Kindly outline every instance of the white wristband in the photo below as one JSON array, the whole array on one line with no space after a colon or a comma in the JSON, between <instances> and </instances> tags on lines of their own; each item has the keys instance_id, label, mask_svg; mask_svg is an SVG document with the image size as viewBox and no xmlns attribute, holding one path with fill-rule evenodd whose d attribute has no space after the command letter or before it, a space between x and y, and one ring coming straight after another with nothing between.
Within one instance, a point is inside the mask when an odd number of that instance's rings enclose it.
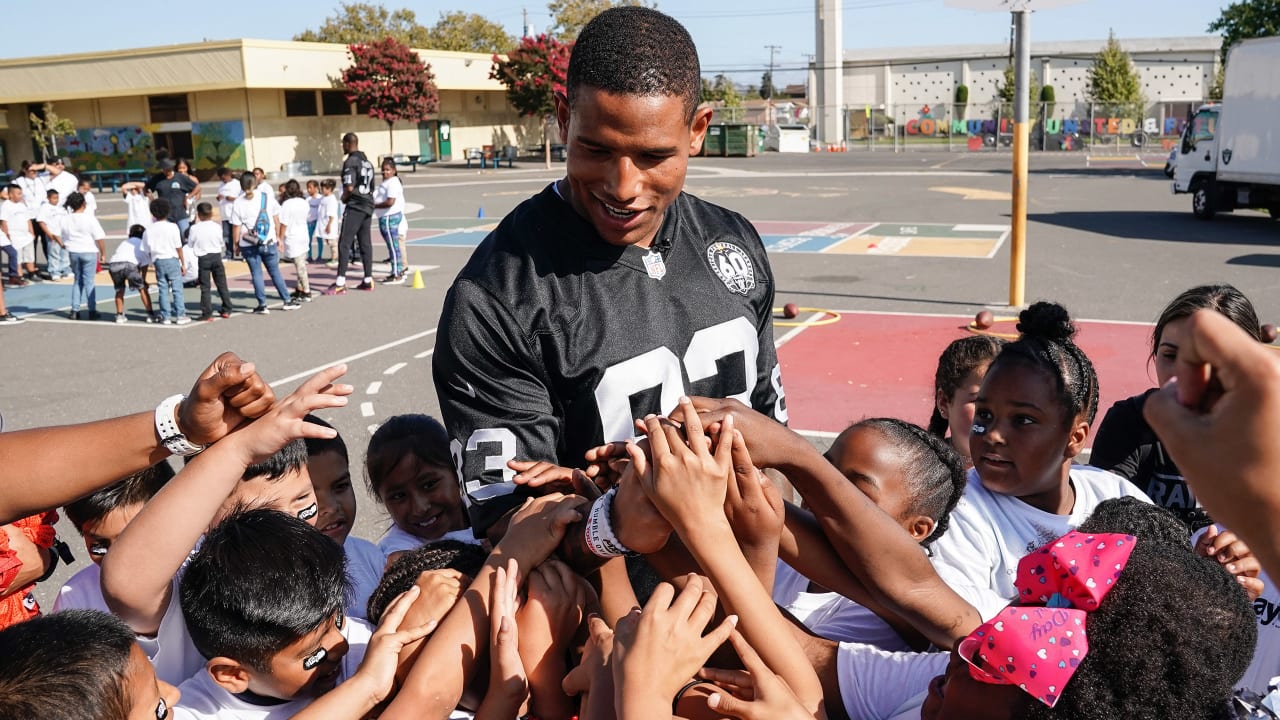
<instances>
[{"instance_id":1,"label":"white wristband","mask_svg":"<svg viewBox=\"0 0 1280 720\"><path fill-rule=\"evenodd\" d=\"M185 399L185 395L177 394L164 399L157 407L154 414L156 432L162 444L173 454L186 457L194 455L204 450L206 446L194 444L188 440L179 427L176 420L176 410L179 404Z\"/></svg>"},{"instance_id":2,"label":"white wristband","mask_svg":"<svg viewBox=\"0 0 1280 720\"><path fill-rule=\"evenodd\" d=\"M618 490L614 487L604 494L592 507L588 516L584 534L587 545L593 554L603 558L610 558L634 554L619 541L611 527L611 509Z\"/></svg>"}]
</instances>

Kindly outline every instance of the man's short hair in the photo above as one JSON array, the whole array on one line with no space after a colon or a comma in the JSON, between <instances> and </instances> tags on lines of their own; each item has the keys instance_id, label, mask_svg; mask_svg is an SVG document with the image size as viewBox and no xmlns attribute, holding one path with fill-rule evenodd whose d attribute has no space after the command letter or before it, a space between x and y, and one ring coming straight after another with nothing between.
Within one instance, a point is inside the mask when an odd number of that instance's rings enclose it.
<instances>
[{"instance_id":1,"label":"man's short hair","mask_svg":"<svg viewBox=\"0 0 1280 720\"><path fill-rule=\"evenodd\" d=\"M193 645L207 659L226 657L261 672L267 672L271 658L289 645L310 634L343 611L347 586L345 556L342 547L303 521L275 510L255 509L231 515L210 531L180 580L180 604Z\"/></svg>"},{"instance_id":2,"label":"man's short hair","mask_svg":"<svg viewBox=\"0 0 1280 720\"><path fill-rule=\"evenodd\" d=\"M614 94L645 96L675 96L682 99L687 117L691 121L701 99L700 65L695 45L687 30L673 18L651 8L640 6L625 6L608 9L599 14L584 27L574 45L567 70L566 91L571 107L583 85Z\"/></svg>"},{"instance_id":3,"label":"man's short hair","mask_svg":"<svg viewBox=\"0 0 1280 720\"><path fill-rule=\"evenodd\" d=\"M163 460L151 466L65 506L66 515L78 531L82 532L85 524L102 518L116 509L145 503L155 496L164 485L175 476L174 470L167 460Z\"/></svg>"},{"instance_id":4,"label":"man's short hair","mask_svg":"<svg viewBox=\"0 0 1280 720\"><path fill-rule=\"evenodd\" d=\"M358 136L353 132L348 132L343 135L341 139L342 143L347 143L358 144Z\"/></svg>"},{"instance_id":5,"label":"man's short hair","mask_svg":"<svg viewBox=\"0 0 1280 720\"><path fill-rule=\"evenodd\" d=\"M127 717L130 710L129 690L126 680L135 634L119 619L103 612L88 610L68 610L19 623L0 632L0 718L58 718L66 720L96 720Z\"/></svg>"}]
</instances>

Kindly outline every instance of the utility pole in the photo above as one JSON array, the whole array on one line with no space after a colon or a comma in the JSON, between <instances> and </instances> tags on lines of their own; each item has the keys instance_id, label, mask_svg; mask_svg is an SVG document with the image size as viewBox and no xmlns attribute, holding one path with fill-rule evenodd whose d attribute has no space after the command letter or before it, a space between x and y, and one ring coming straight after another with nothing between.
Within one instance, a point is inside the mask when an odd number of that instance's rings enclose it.
<instances>
[{"instance_id":1,"label":"utility pole","mask_svg":"<svg viewBox=\"0 0 1280 720\"><path fill-rule=\"evenodd\" d=\"M775 53L782 49L781 46L769 44L764 47L769 50L770 54L769 66L767 78L768 82L766 101L766 121L768 126L773 126L776 122L773 101L776 88L773 76ZM767 91L764 87L762 82L762 91Z\"/></svg>"},{"instance_id":2,"label":"utility pole","mask_svg":"<svg viewBox=\"0 0 1280 720\"><path fill-rule=\"evenodd\" d=\"M528 13L526 8L522 8L522 38L529 38L529 30Z\"/></svg>"}]
</instances>

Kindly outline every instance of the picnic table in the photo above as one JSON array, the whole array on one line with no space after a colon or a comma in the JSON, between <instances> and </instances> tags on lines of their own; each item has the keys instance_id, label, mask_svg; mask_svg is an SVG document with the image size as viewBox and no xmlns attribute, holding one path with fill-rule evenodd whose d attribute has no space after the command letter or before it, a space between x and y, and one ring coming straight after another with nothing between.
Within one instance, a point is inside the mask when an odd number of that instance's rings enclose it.
<instances>
[{"instance_id":1,"label":"picnic table","mask_svg":"<svg viewBox=\"0 0 1280 720\"><path fill-rule=\"evenodd\" d=\"M400 153L393 153L395 154L385 155L379 160L379 165L388 158L392 159L398 169L403 168L410 168L412 172L416 172L417 166L419 163L425 164L431 161L428 159L424 159L419 155L408 155Z\"/></svg>"},{"instance_id":2,"label":"picnic table","mask_svg":"<svg viewBox=\"0 0 1280 720\"><path fill-rule=\"evenodd\" d=\"M146 179L147 175L146 171L142 169L123 169L119 170L82 170L77 175L82 179L87 179L94 182L99 193L103 193L106 185L110 183L111 193L119 190L120 185L133 180L141 181Z\"/></svg>"}]
</instances>

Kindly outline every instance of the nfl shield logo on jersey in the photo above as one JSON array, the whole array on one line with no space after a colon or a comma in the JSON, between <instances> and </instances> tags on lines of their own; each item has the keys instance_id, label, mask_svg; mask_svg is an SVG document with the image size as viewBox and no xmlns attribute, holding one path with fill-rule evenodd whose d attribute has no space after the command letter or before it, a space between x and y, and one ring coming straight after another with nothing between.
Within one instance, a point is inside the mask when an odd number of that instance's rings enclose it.
<instances>
[{"instance_id":1,"label":"nfl shield logo on jersey","mask_svg":"<svg viewBox=\"0 0 1280 720\"><path fill-rule=\"evenodd\" d=\"M745 295L755 287L755 276L752 262L746 252L736 245L731 243L721 241L712 244L707 249L707 259L712 270L731 292Z\"/></svg>"}]
</instances>

